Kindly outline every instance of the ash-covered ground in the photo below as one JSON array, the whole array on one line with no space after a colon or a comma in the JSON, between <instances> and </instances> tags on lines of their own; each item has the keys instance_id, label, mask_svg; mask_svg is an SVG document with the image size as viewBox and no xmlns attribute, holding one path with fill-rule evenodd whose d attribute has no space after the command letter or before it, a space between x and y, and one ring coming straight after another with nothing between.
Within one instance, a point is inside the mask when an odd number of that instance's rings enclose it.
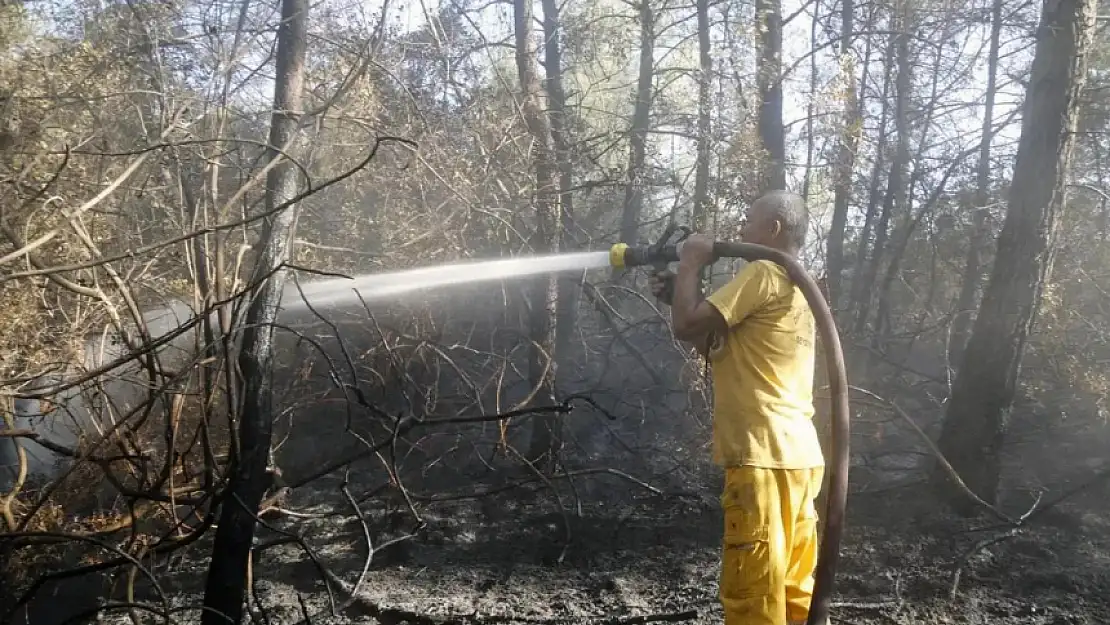
<instances>
[{"instance_id":1,"label":"ash-covered ground","mask_svg":"<svg viewBox=\"0 0 1110 625\"><path fill-rule=\"evenodd\" d=\"M267 549L256 564L255 620L273 625L311 622L320 625L356 623L577 623L632 622L639 616L669 617L695 611L694 623L721 622L715 595L720 517L708 484L697 484L703 495L629 495L629 485L599 477L608 484L583 490L611 492L610 503L565 501L563 512L541 485L532 494L416 504L425 527L413 538L376 552L364 575L369 549L407 532L413 520L398 507L363 506L371 539L341 492L341 478L295 495L286 505L299 513L272 522L274 528L299 535L313 552L311 558L301 545L292 543ZM834 623L1096 624L1110 622L1110 548L1107 515L1098 512L1099 495L1082 496L1045 514L1029 529L965 558L969 549L988 538L1004 536L1005 529L968 531L998 524L987 518L960 522L935 508L916 486L853 496L841 560ZM187 559L158 574L175 605L198 602L208 552L200 545ZM963 569L955 598L951 594L956 568ZM261 543L283 535L272 530L262 530ZM352 605L348 592L360 578ZM312 619L304 620L301 599ZM334 575L321 574L320 565Z\"/></svg>"},{"instance_id":2,"label":"ash-covered ground","mask_svg":"<svg viewBox=\"0 0 1110 625\"><path fill-rule=\"evenodd\" d=\"M706 450L694 442L707 432L691 425L687 441L675 436L672 456L651 458L642 438L632 454L615 442L637 426L628 422L607 432L608 443L594 443L595 452L569 471L616 468L628 475L589 473L548 485L524 469L488 471L476 452L456 453L453 465L438 474L428 469L408 493L423 526L411 539L402 538L419 525L397 489L359 505L361 520L350 502L381 483L364 477L381 473L381 460L367 462L344 480L340 473L294 491L281 507L296 514L271 513L259 539L263 543L290 533L301 537L314 554L295 542L267 549L256 564L255 620L275 624L306 623L301 598L315 625L357 623L612 623L695 614L690 623L720 623L716 592L720 529L717 471L705 462ZM1110 519L1105 506L1106 488L1097 483L1035 517L1029 527L1013 532L989 515L961 520L934 502L918 471L907 471L897 480L879 480L861 468L856 471L840 568L834 624L914 624L965 623L1072 625L1110 623ZM1093 425L1084 443L1063 447L1059 441L1034 441L1014 446L1004 509L1015 517L1027 511L1033 498L1022 486L1052 483L1041 501L1050 501L1096 475L1079 464L1060 471L1060 451L1070 459L1105 448L1101 428ZM197 602L208 553L200 546L187 559L159 576L178 602ZM457 456L471 457L464 470ZM631 478L660 490L656 494ZM1037 472L1036 464L1056 469ZM660 434L660 450L669 438Z\"/></svg>"}]
</instances>

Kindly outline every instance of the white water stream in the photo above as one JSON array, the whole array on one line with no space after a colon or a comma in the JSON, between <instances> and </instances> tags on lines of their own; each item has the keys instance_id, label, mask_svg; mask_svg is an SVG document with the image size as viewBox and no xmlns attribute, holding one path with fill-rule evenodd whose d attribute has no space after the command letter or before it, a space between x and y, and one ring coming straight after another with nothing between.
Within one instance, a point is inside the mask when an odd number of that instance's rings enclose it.
<instances>
[{"instance_id":1,"label":"white water stream","mask_svg":"<svg viewBox=\"0 0 1110 625\"><path fill-rule=\"evenodd\" d=\"M483 261L469 261L385 273L363 274L349 278L335 278L302 283L300 291L292 284L283 295L282 307L289 310L306 308L305 300L314 307L349 302L358 304L359 298L370 301L426 289L568 271L602 268L610 266L608 251L599 251L512 258Z\"/></svg>"}]
</instances>

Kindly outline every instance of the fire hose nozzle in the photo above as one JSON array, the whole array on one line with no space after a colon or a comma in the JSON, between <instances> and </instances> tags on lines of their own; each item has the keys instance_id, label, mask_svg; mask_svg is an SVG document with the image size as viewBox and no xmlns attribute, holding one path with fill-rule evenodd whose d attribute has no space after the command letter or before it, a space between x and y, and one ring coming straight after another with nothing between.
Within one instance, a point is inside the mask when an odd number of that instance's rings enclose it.
<instances>
[{"instance_id":1,"label":"fire hose nozzle","mask_svg":"<svg viewBox=\"0 0 1110 625\"><path fill-rule=\"evenodd\" d=\"M668 263L679 261L678 252L683 241L691 232L689 228L670 224L666 229L658 242L652 245L632 247L625 243L618 243L612 246L609 255L610 265L615 268L621 269L647 265L652 265L657 269L664 269ZM670 243L676 231L682 233L676 242Z\"/></svg>"},{"instance_id":2,"label":"fire hose nozzle","mask_svg":"<svg viewBox=\"0 0 1110 625\"><path fill-rule=\"evenodd\" d=\"M630 246L624 243L617 243L610 248L609 255L610 265L615 268L622 269L650 265L661 266L678 260L678 245L669 245L661 247L651 246Z\"/></svg>"},{"instance_id":3,"label":"fire hose nozzle","mask_svg":"<svg viewBox=\"0 0 1110 625\"><path fill-rule=\"evenodd\" d=\"M609 262L611 267L618 269L622 269L628 266L625 259L629 246L625 243L617 243L610 248L609 255Z\"/></svg>"}]
</instances>

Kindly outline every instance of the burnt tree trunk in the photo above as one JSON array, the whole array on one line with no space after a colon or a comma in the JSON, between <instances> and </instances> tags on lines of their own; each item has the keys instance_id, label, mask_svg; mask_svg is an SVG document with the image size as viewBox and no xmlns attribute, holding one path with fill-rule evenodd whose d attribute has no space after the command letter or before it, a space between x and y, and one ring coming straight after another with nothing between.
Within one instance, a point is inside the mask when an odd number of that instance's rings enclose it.
<instances>
[{"instance_id":1,"label":"burnt tree trunk","mask_svg":"<svg viewBox=\"0 0 1110 625\"><path fill-rule=\"evenodd\" d=\"M653 97L654 41L654 14L649 0L642 0L639 6L640 14L639 18L641 31L638 81L629 141L630 147L627 184L624 201L620 232L621 240L631 245L638 242L639 227L643 209L646 151L646 143L649 130L651 109Z\"/></svg>"},{"instance_id":2,"label":"burnt tree trunk","mask_svg":"<svg viewBox=\"0 0 1110 625\"><path fill-rule=\"evenodd\" d=\"M1079 95L1086 80L1085 69L1095 27L1097 0L1044 0L1033 63L1022 114L1023 120L1004 226L999 237L996 257L948 405L938 446L971 490L990 504L996 502L1001 470L1001 453L1027 338L1034 324L1044 285L1052 270L1058 217L1064 206L1065 181L1074 142ZM958 489L950 484L943 468L935 467L932 478L961 513L972 510Z\"/></svg>"},{"instance_id":3,"label":"burnt tree trunk","mask_svg":"<svg viewBox=\"0 0 1110 625\"><path fill-rule=\"evenodd\" d=\"M894 118L897 137L897 143L881 211L875 229L875 241L863 274L859 282L860 289L856 304L856 317L853 330L858 335L865 330L870 313L874 286L877 279L889 235L890 223L895 210L904 211L908 192L906 181L910 155L909 97L912 86L909 47L909 34L902 32L895 35L895 49L897 70L895 82L895 111ZM907 7L898 8L897 31L908 27Z\"/></svg>"},{"instance_id":4,"label":"burnt tree trunk","mask_svg":"<svg viewBox=\"0 0 1110 625\"><path fill-rule=\"evenodd\" d=\"M709 221L709 181L711 146L711 108L710 89L712 77L712 62L710 46L709 0L697 0L696 7L699 51L698 103L696 166L692 226L695 231L703 232Z\"/></svg>"},{"instance_id":5,"label":"burnt tree trunk","mask_svg":"<svg viewBox=\"0 0 1110 625\"><path fill-rule=\"evenodd\" d=\"M882 172L887 160L890 109L889 94L891 86L891 71L893 60L893 37L884 55L883 85L880 100L881 109L876 144L876 153L869 180L868 195L868 202L853 264L851 288L851 297L844 307L846 319L844 325L845 329L850 327L847 322L858 307L862 295L864 267L870 248L872 235L881 195ZM861 88L861 94L867 84L865 79Z\"/></svg>"},{"instance_id":6,"label":"burnt tree trunk","mask_svg":"<svg viewBox=\"0 0 1110 625\"><path fill-rule=\"evenodd\" d=\"M854 0L842 0L841 11L841 71L846 80L844 111L834 174L834 204L827 244L826 265L826 277L831 306L836 312L841 296L841 285L844 263L844 247L848 213L852 192L852 179L862 126L860 99L852 85L854 74L853 65ZM868 60L865 55L864 64L865 68Z\"/></svg>"},{"instance_id":7,"label":"burnt tree trunk","mask_svg":"<svg viewBox=\"0 0 1110 625\"><path fill-rule=\"evenodd\" d=\"M990 157L991 153L993 113L996 91L1002 17L1002 0L994 0L991 18L991 35L988 62L988 80L986 89L975 202L971 233L960 292L953 321L950 343L950 359L958 361L963 351L974 314L974 307L979 288L982 269L981 248L986 242L986 208L990 195Z\"/></svg>"},{"instance_id":8,"label":"burnt tree trunk","mask_svg":"<svg viewBox=\"0 0 1110 625\"><path fill-rule=\"evenodd\" d=\"M922 179L928 175L928 168L919 160L914 163L913 172L905 186L906 192L905 206L901 216L901 221L894 230L889 243L890 259L879 285L873 339L873 345L878 346L888 339L891 331L892 289L894 281L899 278L902 259L922 218L930 211L944 189L949 178L963 158L956 158L932 192L929 199L919 203L918 208L915 212L915 190ZM932 76L929 100L924 106L925 115L921 125L921 133L916 153L925 154L937 107L940 77L945 73L942 68L943 54L935 50L935 61L931 72Z\"/></svg>"},{"instance_id":9,"label":"burnt tree trunk","mask_svg":"<svg viewBox=\"0 0 1110 625\"><path fill-rule=\"evenodd\" d=\"M760 192L786 189L785 156L785 133L782 119L783 101L782 78L782 13L781 0L756 0L755 11L759 36L759 65L757 80L760 98L760 110L758 120L759 136L766 160L760 185Z\"/></svg>"},{"instance_id":10,"label":"burnt tree trunk","mask_svg":"<svg viewBox=\"0 0 1110 625\"><path fill-rule=\"evenodd\" d=\"M576 248L575 242L572 188L573 184L573 170L567 113L566 97L563 83L561 33L559 10L556 0L542 0L545 61L547 80L547 91L550 101L551 134L554 145L558 175L558 213L560 236L559 249L565 251ZM565 362L570 344L570 339L576 320L580 284L582 275L568 273L559 277L555 337L555 363Z\"/></svg>"},{"instance_id":11,"label":"burnt tree trunk","mask_svg":"<svg viewBox=\"0 0 1110 625\"><path fill-rule=\"evenodd\" d=\"M557 251L557 212L558 194L555 159L551 144L551 127L543 105L544 91L538 76L532 42L533 9L531 0L514 0L516 63L522 92L521 106L531 139L531 157L535 180L533 204L535 223L530 242L532 253L543 254ZM557 290L555 276L548 274L534 279L530 288L529 307L529 335L531 343L528 362L529 381L535 391L533 401L541 403L554 403L555 358L554 321ZM561 443L561 429L558 415L545 415L535 419L527 456L531 462L550 467Z\"/></svg>"},{"instance_id":12,"label":"burnt tree trunk","mask_svg":"<svg viewBox=\"0 0 1110 625\"><path fill-rule=\"evenodd\" d=\"M241 377L242 399L239 427L239 450L234 455L230 483L223 500L205 587L203 625L236 625L242 621L249 559L253 543L258 507L271 482L268 468L273 420L271 377L273 354L273 330L286 279L286 272L282 267L288 261L297 219L297 204L292 203L281 210L276 209L295 199L298 192L297 170L282 153L288 153L297 136L306 58L309 3L305 0L283 0L277 37L275 94L267 156L269 162L280 159L267 174L265 206L269 215L263 222L262 248L251 283L259 283L245 318L238 362Z\"/></svg>"},{"instance_id":13,"label":"burnt tree trunk","mask_svg":"<svg viewBox=\"0 0 1110 625\"><path fill-rule=\"evenodd\" d=\"M811 53L810 57L809 96L806 111L806 157L801 196L808 212L816 146L815 125L819 73L817 55ZM818 36L820 20L820 3L814 3L810 31L810 49L815 50L819 48ZM827 280L826 282L826 296L827 300Z\"/></svg>"}]
</instances>

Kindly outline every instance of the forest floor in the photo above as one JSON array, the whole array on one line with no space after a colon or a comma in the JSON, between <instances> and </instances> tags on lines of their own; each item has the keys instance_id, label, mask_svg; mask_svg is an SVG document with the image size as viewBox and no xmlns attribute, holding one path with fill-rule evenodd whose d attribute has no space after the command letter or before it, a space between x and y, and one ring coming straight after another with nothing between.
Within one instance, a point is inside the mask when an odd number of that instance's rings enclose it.
<instances>
[{"instance_id":1,"label":"forest floor","mask_svg":"<svg viewBox=\"0 0 1110 625\"><path fill-rule=\"evenodd\" d=\"M533 496L446 502L421 507L426 526L415 538L378 552L356 591L357 601L332 615L329 593L315 564L296 543L268 549L255 565L256 599L265 609L255 620L273 625L375 623L428 625L450 623L635 623L638 616L695 623L719 623L721 616L716 597L721 514L712 495L657 496L628 501L626 488L617 496L630 502L609 507L597 504L576 509L571 501L564 516L541 488ZM968 531L999 525L990 518L966 521L936 510L920 484L852 496L842 551L833 624L991 624L1068 625L1110 623L1110 516L1101 510L1098 489L1092 489L1037 517L1033 525L966 558L969 548L1006 530ZM327 489L299 494L288 504L303 513L327 516L276 521L271 525L295 530L314 549L314 557L349 589L363 570L367 553L367 533L337 490ZM158 575L175 605L199 601L208 550L199 546L187 560ZM378 512L374 526L381 527L402 516ZM337 605L350 597L333 582L331 592ZM393 528L404 534L413 519L406 517ZM955 569L962 568L958 591L952 596ZM263 530L262 543L278 534ZM312 618L306 622L299 595Z\"/></svg>"}]
</instances>

